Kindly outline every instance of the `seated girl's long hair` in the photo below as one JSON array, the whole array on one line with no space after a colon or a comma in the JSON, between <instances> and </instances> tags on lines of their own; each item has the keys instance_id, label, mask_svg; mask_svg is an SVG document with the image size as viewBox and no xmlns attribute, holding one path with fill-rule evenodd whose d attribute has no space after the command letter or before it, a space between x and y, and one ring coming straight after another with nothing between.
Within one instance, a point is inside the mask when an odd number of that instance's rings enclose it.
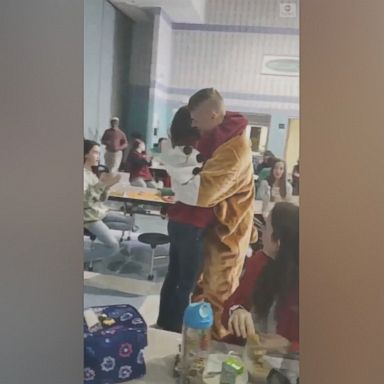
<instances>
[{"instance_id":1,"label":"seated girl's long hair","mask_svg":"<svg viewBox=\"0 0 384 384\"><path fill-rule=\"evenodd\" d=\"M267 179L268 185L272 188L274 184L275 180L275 178L273 172L275 165L280 162L284 164L284 172L278 184L279 184L280 192L281 197L285 198L287 193L286 182L287 184L287 179L286 162L283 160L278 158L274 158L270 161L271 169L271 170L269 175Z\"/></svg>"},{"instance_id":2,"label":"seated girl's long hair","mask_svg":"<svg viewBox=\"0 0 384 384\"><path fill-rule=\"evenodd\" d=\"M266 318L274 302L281 303L293 289L298 289L299 283L299 207L287 202L280 202L275 205L271 212L272 236L275 241L280 241L280 245L275 259L268 263L258 278L256 284L253 295L253 304L256 315L260 318Z\"/></svg>"}]
</instances>

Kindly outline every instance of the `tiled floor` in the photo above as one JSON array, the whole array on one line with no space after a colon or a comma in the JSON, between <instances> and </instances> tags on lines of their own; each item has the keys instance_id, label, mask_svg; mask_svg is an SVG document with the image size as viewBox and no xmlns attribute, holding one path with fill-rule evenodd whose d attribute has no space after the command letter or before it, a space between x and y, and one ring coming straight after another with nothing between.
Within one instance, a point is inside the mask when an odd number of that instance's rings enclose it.
<instances>
[{"instance_id":1,"label":"tiled floor","mask_svg":"<svg viewBox=\"0 0 384 384\"><path fill-rule=\"evenodd\" d=\"M101 262L95 263L93 272L84 272L84 307L103 305L120 304L124 303L133 305L140 311L148 325L154 324L156 321L159 303L159 292L167 270L168 258L156 260L154 272L155 277L153 282L147 281L147 276L149 271L151 250L149 246L141 243L137 241L137 237L140 233L147 232L152 232L167 233L167 222L159 217L154 216L136 215L136 223L139 227L139 231L131 234L131 240L125 243L128 249L129 256L120 254L107 264ZM113 264L119 263L125 259L128 263L123 273L117 273L110 270L108 266L113 267ZM169 245L157 247L156 252L157 255L168 255ZM118 239L121 234L119 231L114 231Z\"/></svg>"},{"instance_id":2,"label":"tiled floor","mask_svg":"<svg viewBox=\"0 0 384 384\"><path fill-rule=\"evenodd\" d=\"M140 243L137 239L140 233L153 232L167 234L167 221L155 216L136 215L135 223L139 226L139 231L131 233L131 240L122 242L127 248L128 253L124 252L110 259L106 259L102 262L94 262L94 271L103 274L117 274L116 270L120 267L123 260L128 264L119 275L141 280L147 278L150 269L151 249L148 245ZM163 281L167 268L168 262L168 258L159 259L155 260L154 275L155 273L155 281ZM156 247L155 256L168 256L169 250L169 244ZM121 235L121 231L111 231L115 233L117 240ZM86 238L85 242L89 244L90 240ZM94 246L98 246L97 240Z\"/></svg>"},{"instance_id":3,"label":"tiled floor","mask_svg":"<svg viewBox=\"0 0 384 384\"><path fill-rule=\"evenodd\" d=\"M119 304L128 304L132 305L139 310L139 311L144 318L148 326L155 324L157 319L159 303L159 294L140 295L130 294L105 288L96 288L89 286L84 286L84 308L95 306L99 306Z\"/></svg>"}]
</instances>

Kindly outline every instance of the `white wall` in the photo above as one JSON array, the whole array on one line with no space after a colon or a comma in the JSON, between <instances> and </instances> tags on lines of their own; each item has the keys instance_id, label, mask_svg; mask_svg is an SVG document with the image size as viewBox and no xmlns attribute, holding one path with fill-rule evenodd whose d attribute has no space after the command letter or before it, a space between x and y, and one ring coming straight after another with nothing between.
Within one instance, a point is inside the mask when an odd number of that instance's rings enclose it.
<instances>
[{"instance_id":1,"label":"white wall","mask_svg":"<svg viewBox=\"0 0 384 384\"><path fill-rule=\"evenodd\" d=\"M199 17L202 23L203 22L205 21L207 4L206 5L207 1L205 0L190 0L191 3L194 8L199 16Z\"/></svg>"},{"instance_id":2,"label":"white wall","mask_svg":"<svg viewBox=\"0 0 384 384\"><path fill-rule=\"evenodd\" d=\"M290 28L299 28L299 17L293 18L281 18L279 14L279 8L280 0L207 0L206 5L206 23L212 24L233 25L264 26ZM299 0L296 0L297 8L297 15L299 15Z\"/></svg>"},{"instance_id":3,"label":"white wall","mask_svg":"<svg viewBox=\"0 0 384 384\"><path fill-rule=\"evenodd\" d=\"M167 97L168 97L167 88L171 82L171 73L173 69L173 29L169 22L167 22L164 16L160 13L155 15L154 23L153 44L153 49L151 73L150 105L147 132L148 142L150 146L158 141L159 138L167 135L167 131L169 127L169 111ZM154 137L154 128L157 128L157 135Z\"/></svg>"},{"instance_id":4,"label":"white wall","mask_svg":"<svg viewBox=\"0 0 384 384\"><path fill-rule=\"evenodd\" d=\"M258 95L262 95L258 103L250 104L256 108L266 108L285 109L287 103L278 100L286 96L295 98L299 97L299 77L262 75L261 71L263 55L278 55L299 56L299 35L267 34L239 32L220 32L175 30L173 36L173 62L171 86L175 88L194 89L211 86L218 88L222 92L245 94L232 98L245 99ZM268 96L273 96L274 103L270 104Z\"/></svg>"},{"instance_id":5,"label":"white wall","mask_svg":"<svg viewBox=\"0 0 384 384\"><path fill-rule=\"evenodd\" d=\"M173 31L171 25L165 21L165 19L159 15L156 15L155 19L154 32L154 41L152 62L153 66L151 76L152 80L155 80L165 85L170 85L170 77L172 65L173 58L172 51L173 35Z\"/></svg>"},{"instance_id":6,"label":"white wall","mask_svg":"<svg viewBox=\"0 0 384 384\"><path fill-rule=\"evenodd\" d=\"M286 56L299 57L299 41L298 18L281 18L279 12L279 0L236 0L236 2L228 0L208 0L207 5L206 25L173 24L172 65L170 85L167 89L166 97L169 107L173 109L186 102L189 96L199 89L212 86L218 89L224 96L227 108L246 113L266 113L272 116L267 147L279 156L283 156L289 118L299 117L299 77L287 76L275 76L262 74L263 55ZM284 123L285 129L278 128Z\"/></svg>"},{"instance_id":7,"label":"white wall","mask_svg":"<svg viewBox=\"0 0 384 384\"><path fill-rule=\"evenodd\" d=\"M85 0L84 9L84 137L99 141L104 131L109 125L110 118L116 115L120 117L121 128L126 131L127 121L126 113L129 95L129 77L132 31L132 21L105 0Z\"/></svg>"},{"instance_id":8,"label":"white wall","mask_svg":"<svg viewBox=\"0 0 384 384\"><path fill-rule=\"evenodd\" d=\"M102 0L85 0L84 5L84 82L84 136L89 139L99 140L104 130L107 128L111 114L112 77L113 71L113 47L115 12L113 7L109 4Z\"/></svg>"},{"instance_id":9,"label":"white wall","mask_svg":"<svg viewBox=\"0 0 384 384\"><path fill-rule=\"evenodd\" d=\"M207 0L206 5L206 24L194 24L172 23L167 15L159 9L152 9L149 14L151 23L135 23L133 30L133 40L130 67L131 100L128 114L129 126L146 134L149 146L167 132L174 110L187 101L189 97L198 89L212 86L217 88L223 95L228 109L250 114L261 113L272 115L268 147L279 156L283 155L287 129L279 129L280 124L288 125L288 119L299 116L299 77L265 75L261 73L263 55L288 56L299 56L299 41L298 18L281 18L279 12L280 0ZM158 128L158 137L153 137L154 128Z\"/></svg>"}]
</instances>

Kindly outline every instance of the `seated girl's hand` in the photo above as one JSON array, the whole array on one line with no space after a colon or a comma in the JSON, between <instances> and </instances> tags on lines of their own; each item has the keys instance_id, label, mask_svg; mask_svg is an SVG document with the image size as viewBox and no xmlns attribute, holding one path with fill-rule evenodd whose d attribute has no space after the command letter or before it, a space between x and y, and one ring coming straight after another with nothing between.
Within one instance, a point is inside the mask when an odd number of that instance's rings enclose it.
<instances>
[{"instance_id":1,"label":"seated girl's hand","mask_svg":"<svg viewBox=\"0 0 384 384\"><path fill-rule=\"evenodd\" d=\"M229 319L228 328L230 332L238 337L246 338L251 335L255 335L255 329L252 314L248 311L242 308L237 308L239 309L235 309Z\"/></svg>"},{"instance_id":2,"label":"seated girl's hand","mask_svg":"<svg viewBox=\"0 0 384 384\"><path fill-rule=\"evenodd\" d=\"M121 175L117 174L104 173L100 176L100 180L106 187L110 187L116 184L120 181L121 177Z\"/></svg>"},{"instance_id":3,"label":"seated girl's hand","mask_svg":"<svg viewBox=\"0 0 384 384\"><path fill-rule=\"evenodd\" d=\"M114 176L113 174L113 178L112 180L113 184L111 185L114 185L120 182L121 178L121 175L119 174L115 174Z\"/></svg>"}]
</instances>

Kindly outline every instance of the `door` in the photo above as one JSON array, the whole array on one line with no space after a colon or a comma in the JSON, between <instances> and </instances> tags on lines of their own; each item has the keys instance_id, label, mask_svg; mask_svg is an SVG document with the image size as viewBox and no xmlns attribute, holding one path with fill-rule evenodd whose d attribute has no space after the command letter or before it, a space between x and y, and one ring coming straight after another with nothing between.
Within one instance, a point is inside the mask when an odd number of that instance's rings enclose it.
<instances>
[{"instance_id":1,"label":"door","mask_svg":"<svg viewBox=\"0 0 384 384\"><path fill-rule=\"evenodd\" d=\"M299 159L300 132L299 123L299 119L289 119L287 136L285 150L285 158L287 166L287 172L289 176L291 175L293 168L297 163Z\"/></svg>"},{"instance_id":2,"label":"door","mask_svg":"<svg viewBox=\"0 0 384 384\"><path fill-rule=\"evenodd\" d=\"M268 135L268 128L264 126L260 126L251 124L247 126L248 135L251 141L252 145L252 152L263 152L265 151Z\"/></svg>"}]
</instances>

